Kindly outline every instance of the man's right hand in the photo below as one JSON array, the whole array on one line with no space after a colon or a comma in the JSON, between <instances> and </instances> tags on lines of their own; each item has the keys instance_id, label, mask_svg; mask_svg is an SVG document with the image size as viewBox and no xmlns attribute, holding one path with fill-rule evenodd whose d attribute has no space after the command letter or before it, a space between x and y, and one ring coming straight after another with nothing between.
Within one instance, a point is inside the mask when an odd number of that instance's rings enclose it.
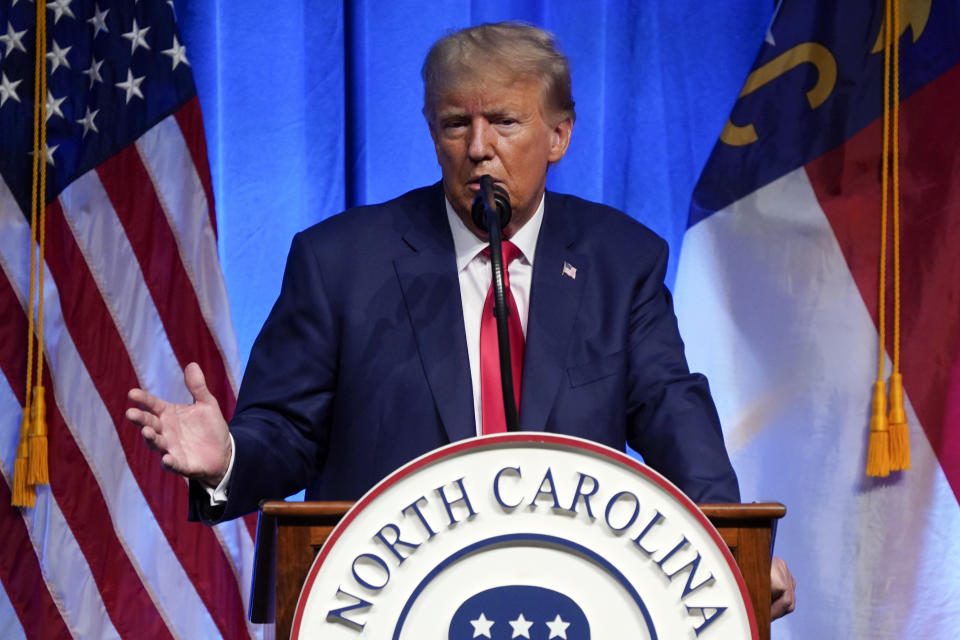
<instances>
[{"instance_id":1,"label":"man's right hand","mask_svg":"<svg viewBox=\"0 0 960 640\"><path fill-rule=\"evenodd\" d=\"M201 368L195 363L190 363L184 370L184 381L194 400L193 404L185 405L168 402L136 387L128 392L128 399L138 404L140 408L128 408L125 415L128 420L141 427L141 434L151 448L161 453L161 462L166 469L200 481L211 487L216 487L226 474L232 453L228 427L215 398L208 389Z\"/></svg>"}]
</instances>

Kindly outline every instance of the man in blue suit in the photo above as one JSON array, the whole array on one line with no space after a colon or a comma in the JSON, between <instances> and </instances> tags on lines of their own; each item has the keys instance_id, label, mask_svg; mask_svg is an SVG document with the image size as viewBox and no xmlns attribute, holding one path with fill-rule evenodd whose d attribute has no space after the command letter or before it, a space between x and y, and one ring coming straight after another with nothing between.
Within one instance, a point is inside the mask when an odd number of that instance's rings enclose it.
<instances>
[{"instance_id":1,"label":"man in blue suit","mask_svg":"<svg viewBox=\"0 0 960 640\"><path fill-rule=\"evenodd\" d=\"M231 470L209 517L230 518L254 510L262 498L280 498L307 486L308 499L355 499L395 468L440 445L480 434L476 322L490 278L489 262L482 251L488 238L469 216L481 175L488 174L508 193L514 214L503 235L516 243L522 255L508 267L525 332L525 347L519 408L521 428L576 435L622 449L626 442L697 502L740 500L706 379L688 371L664 276L667 259L666 242L621 212L570 196L544 192L547 172L567 151L575 117L566 60L547 33L523 25L509 23L468 29L437 42L424 64L425 113L442 172L442 182L379 205L351 209L295 236L280 295L252 350L229 431L194 364L184 372L195 405L175 406L135 389L130 398L147 408L127 412L151 445L163 452L164 466L215 488Z\"/></svg>"},{"instance_id":2,"label":"man in blue suit","mask_svg":"<svg viewBox=\"0 0 960 640\"><path fill-rule=\"evenodd\" d=\"M503 235L514 243L519 257L506 266L525 342L519 398L520 428L576 435L623 450L626 442L696 502L738 502L740 494L705 378L688 370L668 290L663 282L667 259L666 243L638 222L609 207L545 191L546 172L567 152L575 116L567 62L548 33L525 25L505 23L462 30L435 43L424 65L425 113L442 173L442 183L412 191L388 203L348 210L298 234L293 240L280 294L252 350L229 428L195 363L185 368L185 381L196 402L177 406L136 388L128 396L141 407L126 411L151 447L161 452L164 467L191 478L193 513L210 522L254 511L261 499L281 498L307 486L307 499L355 499L403 463L444 444L481 434L489 419L481 405L479 329L490 279L485 235L469 214L484 173L508 193L514 214ZM793 579L778 560L772 578L778 597L773 616L793 609Z\"/></svg>"},{"instance_id":3,"label":"man in blue suit","mask_svg":"<svg viewBox=\"0 0 960 640\"><path fill-rule=\"evenodd\" d=\"M312 479L308 498L356 499L381 478L412 458L449 442L477 435L468 351L454 249L440 184L408 193L389 203L352 210L312 227L294 239L280 296L260 334L249 361L231 429L237 447L227 517L255 509L259 498L287 496ZM667 292L662 283L667 258L665 243L620 212L575 198L548 193L535 253L519 409L521 428L581 436L621 449L628 440L649 462L697 501L738 501L739 497L705 379L687 371ZM563 274L563 264L574 265L576 278ZM234 492L246 498L234 503Z\"/></svg>"}]
</instances>

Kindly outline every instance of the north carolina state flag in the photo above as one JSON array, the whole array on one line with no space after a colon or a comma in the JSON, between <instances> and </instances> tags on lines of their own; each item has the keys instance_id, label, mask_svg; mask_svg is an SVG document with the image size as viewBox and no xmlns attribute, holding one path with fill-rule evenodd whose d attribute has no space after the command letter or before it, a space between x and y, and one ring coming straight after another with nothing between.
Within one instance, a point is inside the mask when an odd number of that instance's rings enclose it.
<instances>
[{"instance_id":1,"label":"north carolina state flag","mask_svg":"<svg viewBox=\"0 0 960 640\"><path fill-rule=\"evenodd\" d=\"M912 452L912 468L880 480L864 476L872 382L876 378L880 236L882 67L883 2L782 1L742 94L695 190L676 285L677 309L691 365L709 376L745 500L770 499L786 503L789 511L778 532L776 553L786 558L798 580L798 612L773 627L796 638L954 638L960 618L960 505L960 119L960 4L953 0L900 0L900 110L902 281L901 352ZM887 353L892 353L889 315Z\"/></svg>"}]
</instances>

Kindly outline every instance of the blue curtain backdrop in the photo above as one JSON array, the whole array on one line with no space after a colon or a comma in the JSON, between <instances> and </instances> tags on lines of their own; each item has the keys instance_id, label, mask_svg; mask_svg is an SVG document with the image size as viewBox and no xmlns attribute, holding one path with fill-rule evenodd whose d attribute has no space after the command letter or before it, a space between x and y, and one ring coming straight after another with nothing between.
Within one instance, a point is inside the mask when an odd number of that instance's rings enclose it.
<instances>
[{"instance_id":1,"label":"blue curtain backdrop","mask_svg":"<svg viewBox=\"0 0 960 640\"><path fill-rule=\"evenodd\" d=\"M219 219L221 256L243 363L277 293L292 234L351 205L379 202L439 179L440 174L423 117L420 66L430 43L450 30L479 23L512 19L523 20L553 31L570 60L578 116L569 153L551 172L547 187L609 204L630 213L667 239L671 246L669 284L673 278L693 187L757 53L774 10L773 0L646 0L436 1L216 0L179 1L175 3L203 108Z\"/></svg>"}]
</instances>

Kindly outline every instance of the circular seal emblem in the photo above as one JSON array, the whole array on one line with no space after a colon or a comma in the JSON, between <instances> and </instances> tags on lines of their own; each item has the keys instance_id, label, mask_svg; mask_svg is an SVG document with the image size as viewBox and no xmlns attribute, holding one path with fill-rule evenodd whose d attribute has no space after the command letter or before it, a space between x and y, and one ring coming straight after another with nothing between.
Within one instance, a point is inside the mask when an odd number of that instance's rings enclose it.
<instances>
[{"instance_id":1,"label":"circular seal emblem","mask_svg":"<svg viewBox=\"0 0 960 640\"><path fill-rule=\"evenodd\" d=\"M302 590L293 621L292 638L418 640L423 638L565 640L622 638L651 639L709 639L758 638L758 633L745 584L726 545L699 509L663 476L620 452L585 440L543 433L510 433L458 442L432 452L404 466L376 485L347 513L318 554Z\"/></svg>"}]
</instances>

